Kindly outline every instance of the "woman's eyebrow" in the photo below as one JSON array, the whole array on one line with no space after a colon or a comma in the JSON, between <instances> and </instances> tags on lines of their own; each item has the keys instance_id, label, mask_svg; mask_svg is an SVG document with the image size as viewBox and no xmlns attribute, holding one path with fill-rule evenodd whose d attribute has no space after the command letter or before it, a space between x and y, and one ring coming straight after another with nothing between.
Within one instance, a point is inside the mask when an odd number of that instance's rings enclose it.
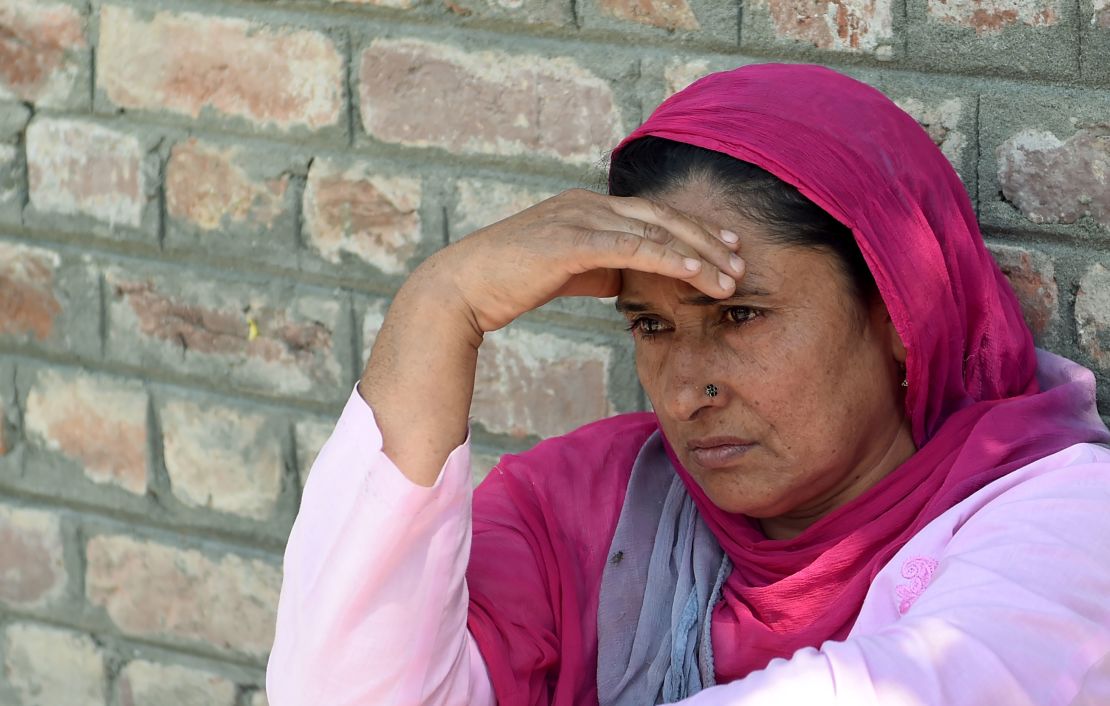
<instances>
[{"instance_id":1,"label":"woman's eyebrow","mask_svg":"<svg viewBox=\"0 0 1110 706\"><path fill-rule=\"evenodd\" d=\"M710 306L727 304L735 300L757 297L771 296L768 292L741 282L732 296L720 299L701 293L680 300L681 304L696 306ZM639 313L650 310L649 305L633 300L627 300L618 298L614 306L619 313Z\"/></svg>"}]
</instances>

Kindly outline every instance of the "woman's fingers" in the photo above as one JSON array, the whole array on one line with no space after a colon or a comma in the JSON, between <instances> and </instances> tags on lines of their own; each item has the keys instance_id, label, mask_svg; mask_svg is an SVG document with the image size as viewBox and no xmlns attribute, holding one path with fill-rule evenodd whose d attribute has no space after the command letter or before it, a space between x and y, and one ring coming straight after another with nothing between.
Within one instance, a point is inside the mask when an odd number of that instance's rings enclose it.
<instances>
[{"instance_id":1,"label":"woman's fingers","mask_svg":"<svg viewBox=\"0 0 1110 706\"><path fill-rule=\"evenodd\" d=\"M724 272L712 263L700 257L690 255L668 245L626 231L608 230L585 230L580 233L578 245L587 256L582 264L586 268L630 269L683 280L708 295L720 298L732 295L736 286L736 276Z\"/></svg>"},{"instance_id":2,"label":"woman's fingers","mask_svg":"<svg viewBox=\"0 0 1110 706\"><path fill-rule=\"evenodd\" d=\"M742 276L744 269L743 261L735 252L740 240L736 234L726 230L715 230L702 223L694 217L680 212L664 204L636 197L624 198L610 197L609 202L613 212L624 219L613 230L626 230L657 243L679 242L691 249L693 253L734 277Z\"/></svg>"}]
</instances>

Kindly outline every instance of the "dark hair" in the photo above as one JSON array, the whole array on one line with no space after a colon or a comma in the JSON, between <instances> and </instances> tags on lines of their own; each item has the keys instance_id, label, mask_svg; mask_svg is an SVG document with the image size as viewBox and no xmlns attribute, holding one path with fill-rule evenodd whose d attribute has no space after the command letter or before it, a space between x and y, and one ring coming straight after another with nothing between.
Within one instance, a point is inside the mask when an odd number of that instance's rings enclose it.
<instances>
[{"instance_id":1,"label":"dark hair","mask_svg":"<svg viewBox=\"0 0 1110 706\"><path fill-rule=\"evenodd\" d=\"M822 249L834 254L861 301L867 302L876 291L874 280L850 230L800 193L797 189L757 166L712 150L653 136L633 140L613 156L609 172L609 194L616 196L658 196L700 179L720 190L730 207L744 217L764 227L774 242L784 245Z\"/></svg>"}]
</instances>

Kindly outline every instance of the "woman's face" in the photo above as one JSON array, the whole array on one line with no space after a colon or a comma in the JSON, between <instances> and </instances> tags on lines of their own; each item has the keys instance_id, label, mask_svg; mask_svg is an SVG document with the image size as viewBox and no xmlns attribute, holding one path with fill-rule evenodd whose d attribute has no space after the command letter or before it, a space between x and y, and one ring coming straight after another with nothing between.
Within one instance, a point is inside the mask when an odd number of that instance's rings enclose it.
<instances>
[{"instance_id":1,"label":"woman's face","mask_svg":"<svg viewBox=\"0 0 1110 706\"><path fill-rule=\"evenodd\" d=\"M790 537L872 486L914 452L901 394L903 350L881 301L863 304L833 254L820 250L774 244L754 225L724 206L708 189L694 184L658 199L713 226L738 232L747 271L732 299L712 300L681 281L643 273L625 272L618 307L629 320L635 342L638 375L677 455L714 504L726 511L760 518L768 537ZM716 397L705 394L709 384L716 386Z\"/></svg>"}]
</instances>

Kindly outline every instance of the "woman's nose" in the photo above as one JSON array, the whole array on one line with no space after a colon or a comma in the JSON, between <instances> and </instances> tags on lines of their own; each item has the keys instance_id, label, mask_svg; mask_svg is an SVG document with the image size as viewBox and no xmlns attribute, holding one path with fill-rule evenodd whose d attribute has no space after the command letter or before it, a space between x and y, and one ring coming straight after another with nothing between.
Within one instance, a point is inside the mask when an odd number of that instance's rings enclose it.
<instances>
[{"instance_id":1,"label":"woman's nose","mask_svg":"<svg viewBox=\"0 0 1110 706\"><path fill-rule=\"evenodd\" d=\"M662 371L663 404L669 417L682 421L692 420L707 409L721 407L726 403L729 392L727 382L720 373L720 368L712 363L716 357L709 347L686 343L673 346L667 363Z\"/></svg>"}]
</instances>

